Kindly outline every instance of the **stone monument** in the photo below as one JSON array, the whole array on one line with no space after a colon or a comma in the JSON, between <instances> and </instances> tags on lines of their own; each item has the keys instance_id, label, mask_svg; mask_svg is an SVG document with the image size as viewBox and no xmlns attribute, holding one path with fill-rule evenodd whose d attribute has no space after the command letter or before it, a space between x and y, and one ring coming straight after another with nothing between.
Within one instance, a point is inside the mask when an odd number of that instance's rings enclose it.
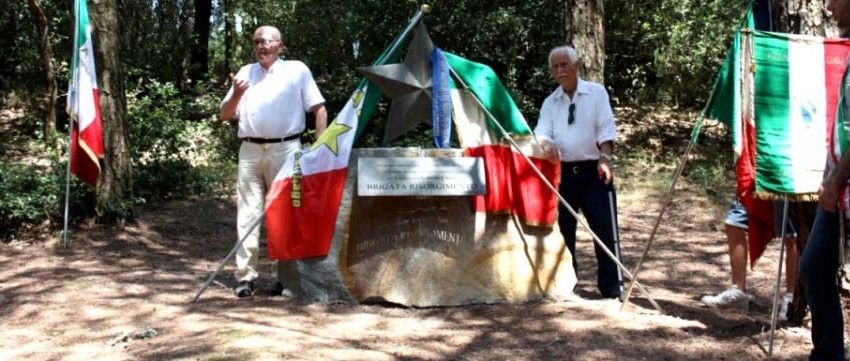
<instances>
[{"instance_id":1,"label":"stone monument","mask_svg":"<svg viewBox=\"0 0 850 361\"><path fill-rule=\"evenodd\" d=\"M406 196L362 197L357 194L357 165L360 157L461 157L463 151L456 149L378 148L355 150L350 163L349 172L330 252L326 258L288 262L279 275L295 294L303 298L320 301L388 302L417 307L462 305L476 303L519 302L548 297L561 298L571 294L576 282L571 256L557 227L537 227L522 225L509 214L489 214L474 212L471 196Z\"/></svg>"}]
</instances>

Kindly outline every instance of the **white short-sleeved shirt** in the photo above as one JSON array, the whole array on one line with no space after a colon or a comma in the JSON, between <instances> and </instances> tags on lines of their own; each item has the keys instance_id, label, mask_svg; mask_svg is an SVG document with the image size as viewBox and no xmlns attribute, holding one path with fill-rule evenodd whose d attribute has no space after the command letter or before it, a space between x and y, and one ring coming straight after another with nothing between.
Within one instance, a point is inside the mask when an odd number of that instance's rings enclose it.
<instances>
[{"instance_id":1,"label":"white short-sleeved shirt","mask_svg":"<svg viewBox=\"0 0 850 361\"><path fill-rule=\"evenodd\" d=\"M617 136L615 121L607 92L601 84L578 79L577 90L572 100L560 86L545 99L541 107L539 121L534 131L536 138L548 140L554 144L559 150L561 161L568 162L595 160L599 158L600 151L597 145L609 141L615 141ZM568 125L569 106L575 103L575 121Z\"/></svg>"},{"instance_id":2,"label":"white short-sleeved shirt","mask_svg":"<svg viewBox=\"0 0 850 361\"><path fill-rule=\"evenodd\" d=\"M237 79L248 80L249 86L237 106L236 115L238 119L238 137L281 138L302 133L305 129L306 114L313 106L326 102L316 84L308 67L303 62L277 60L269 70L265 70L258 62L243 66L236 75ZM221 106L234 95L232 85Z\"/></svg>"}]
</instances>

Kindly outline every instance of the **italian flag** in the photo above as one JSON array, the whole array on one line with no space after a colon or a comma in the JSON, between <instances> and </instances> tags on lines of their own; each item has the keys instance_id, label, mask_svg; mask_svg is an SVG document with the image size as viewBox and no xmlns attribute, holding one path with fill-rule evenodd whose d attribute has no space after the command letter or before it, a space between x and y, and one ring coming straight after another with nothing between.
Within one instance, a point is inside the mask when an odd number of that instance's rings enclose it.
<instances>
[{"instance_id":1,"label":"italian flag","mask_svg":"<svg viewBox=\"0 0 850 361\"><path fill-rule=\"evenodd\" d=\"M69 87L67 99L67 109L72 121L70 145L70 164L71 172L90 185L95 186L101 169L99 162L103 155L103 144L99 93L96 80L95 63L95 57L87 8L85 0L77 0L75 4L76 16L76 22L74 34L75 39L71 65Z\"/></svg>"},{"instance_id":2,"label":"italian flag","mask_svg":"<svg viewBox=\"0 0 850 361\"><path fill-rule=\"evenodd\" d=\"M521 154L509 144L504 142L505 138L496 121L519 144L522 152L529 155L534 166L557 188L560 176L560 164L545 160L539 148L532 144L532 132L512 98L492 69L485 65L473 62L447 52L443 52L447 63L458 80L452 82L452 97L453 115L460 143L469 156L484 157L487 192L484 196L475 196L475 211L514 214L525 224L539 226L551 226L557 221L557 196L545 184ZM466 84L467 90L458 83Z\"/></svg>"},{"instance_id":3,"label":"italian flag","mask_svg":"<svg viewBox=\"0 0 850 361\"><path fill-rule=\"evenodd\" d=\"M715 87L704 115L717 119L730 127L736 156L737 194L747 209L750 217L749 234L750 261L753 265L774 235L773 215L771 199L815 197L822 179L830 145L833 138L840 83L850 45L846 40L759 31L744 33L739 31L715 82Z\"/></svg>"},{"instance_id":4,"label":"italian flag","mask_svg":"<svg viewBox=\"0 0 850 361\"><path fill-rule=\"evenodd\" d=\"M366 79L362 79L354 92L338 115L312 146L295 154L278 173L266 197L265 219L268 247L268 258L278 260L292 260L326 256L329 252L346 178L352 146L371 116L381 95L380 90ZM399 35L372 65L380 65L397 61L401 49L399 45L407 37Z\"/></svg>"},{"instance_id":5,"label":"italian flag","mask_svg":"<svg viewBox=\"0 0 850 361\"><path fill-rule=\"evenodd\" d=\"M827 144L831 126L834 122L841 80L850 44L847 40L764 32L755 32L752 37L753 47L752 61L755 71L753 75L755 132L755 192L774 194L816 194L822 180L827 154Z\"/></svg>"}]
</instances>

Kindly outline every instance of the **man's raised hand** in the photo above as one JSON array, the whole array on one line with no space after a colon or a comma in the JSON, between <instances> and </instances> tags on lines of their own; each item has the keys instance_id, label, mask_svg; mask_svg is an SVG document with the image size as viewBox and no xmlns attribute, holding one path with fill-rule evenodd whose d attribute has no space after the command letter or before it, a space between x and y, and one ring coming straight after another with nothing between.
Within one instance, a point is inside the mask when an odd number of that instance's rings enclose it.
<instances>
[{"instance_id":1,"label":"man's raised hand","mask_svg":"<svg viewBox=\"0 0 850 361\"><path fill-rule=\"evenodd\" d=\"M247 80L237 79L233 73L229 73L229 78L234 90L234 97L241 97L248 88L249 84Z\"/></svg>"}]
</instances>

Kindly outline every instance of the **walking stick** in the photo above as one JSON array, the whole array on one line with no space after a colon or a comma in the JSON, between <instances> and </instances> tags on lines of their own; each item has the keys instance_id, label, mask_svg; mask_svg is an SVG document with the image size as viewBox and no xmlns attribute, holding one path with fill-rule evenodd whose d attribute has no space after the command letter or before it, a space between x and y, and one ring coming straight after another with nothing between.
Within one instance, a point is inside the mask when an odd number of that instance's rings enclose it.
<instances>
[{"instance_id":1,"label":"walking stick","mask_svg":"<svg viewBox=\"0 0 850 361\"><path fill-rule=\"evenodd\" d=\"M769 338L768 358L770 359L772 356L774 341L775 330L778 317L777 312L779 292L782 276L783 261L785 249L785 231L788 214L789 203L787 195L785 195L784 200L783 213L781 227L781 245L779 257L777 274L774 291L771 319L771 326Z\"/></svg>"},{"instance_id":2,"label":"walking stick","mask_svg":"<svg viewBox=\"0 0 850 361\"><path fill-rule=\"evenodd\" d=\"M264 214L261 214L245 234L220 263L214 272L210 276L197 292L191 302L195 304L201 295L209 286L217 275L223 268L229 260L243 244L250 234L259 224L263 218Z\"/></svg>"},{"instance_id":3,"label":"walking stick","mask_svg":"<svg viewBox=\"0 0 850 361\"><path fill-rule=\"evenodd\" d=\"M614 195L613 191L608 191L609 201L609 206L611 214L613 240L614 248L614 252L617 259L621 260L619 232L618 222L614 199ZM621 271L618 267L617 272L618 283L620 291L620 297L623 297L623 276Z\"/></svg>"}]
</instances>

